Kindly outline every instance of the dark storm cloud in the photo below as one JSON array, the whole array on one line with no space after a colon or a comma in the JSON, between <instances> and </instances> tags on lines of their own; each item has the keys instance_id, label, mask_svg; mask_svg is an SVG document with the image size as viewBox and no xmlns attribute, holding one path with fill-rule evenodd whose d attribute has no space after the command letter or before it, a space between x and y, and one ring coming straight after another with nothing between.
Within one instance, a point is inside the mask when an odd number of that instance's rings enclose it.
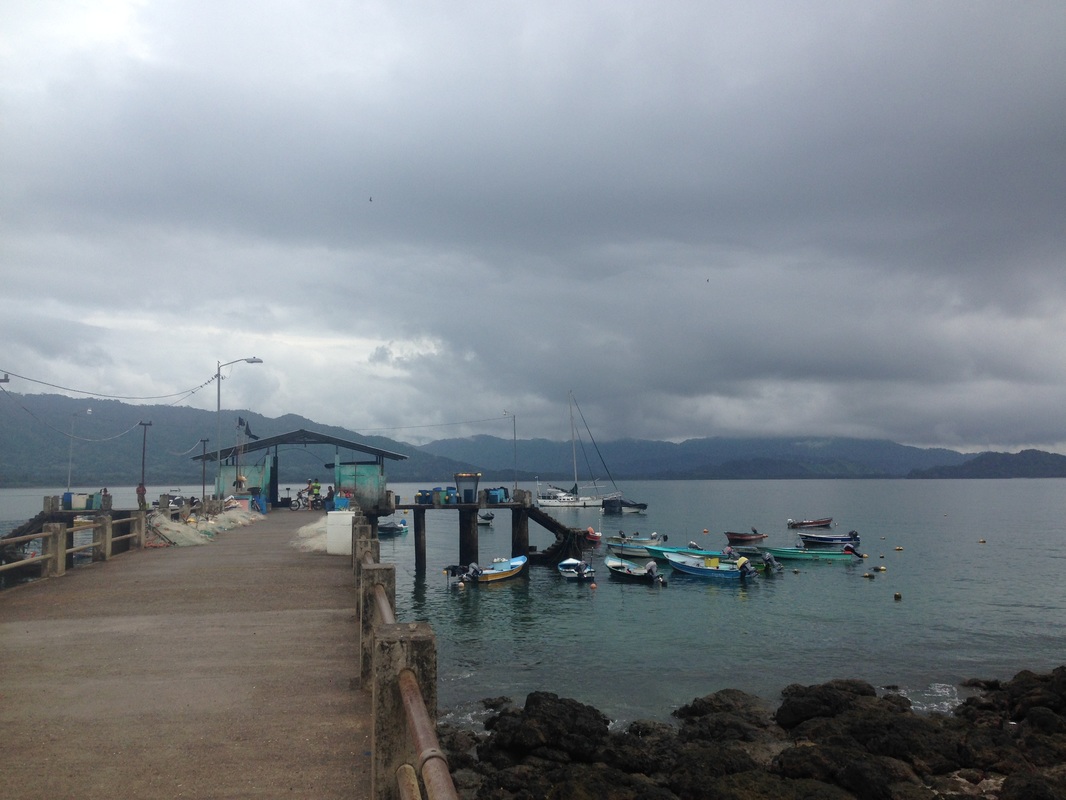
<instances>
[{"instance_id":1,"label":"dark storm cloud","mask_svg":"<svg viewBox=\"0 0 1066 800\"><path fill-rule=\"evenodd\" d=\"M1062 341L1066 144L1066 77L1061 55L1066 13L1058 4L920 3L594 4L509 8L479 4L304 6L148 2L84 10L16 3L4 12L9 32L2 100L12 122L0 133L8 299L3 308L46 303L88 327L79 336L129 368L109 371L145 381L137 365L171 352L171 369L148 380L195 386L218 361L258 354L265 364L236 370L226 398L267 414L297 413L366 430L518 414L521 435L567 436L566 391L574 388L601 436L685 437L766 433L866 435L959 447L1057 445L1066 422ZM104 374L66 353L42 323L22 325L3 366L39 365L42 380L61 373L89 388ZM87 320L67 287L79 281L82 301L135 293L138 301L123 322L96 310ZM480 432L446 427L424 436Z\"/></svg>"}]
</instances>

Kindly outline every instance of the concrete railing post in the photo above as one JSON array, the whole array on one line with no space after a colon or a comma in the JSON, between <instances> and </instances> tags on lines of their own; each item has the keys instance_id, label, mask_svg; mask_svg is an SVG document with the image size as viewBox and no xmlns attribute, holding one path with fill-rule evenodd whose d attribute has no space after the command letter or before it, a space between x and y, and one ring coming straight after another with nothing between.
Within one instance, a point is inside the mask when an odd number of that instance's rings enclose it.
<instances>
[{"instance_id":1,"label":"concrete railing post","mask_svg":"<svg viewBox=\"0 0 1066 800\"><path fill-rule=\"evenodd\" d=\"M93 538L94 542L92 561L105 561L112 556L113 535L112 518L106 514L94 517Z\"/></svg>"},{"instance_id":2,"label":"concrete railing post","mask_svg":"<svg viewBox=\"0 0 1066 800\"><path fill-rule=\"evenodd\" d=\"M410 729L400 686L400 672L410 670L416 679L432 724L436 724L436 704L437 668L435 635L427 622L380 624L375 630L372 673L372 701L373 715L371 797L375 800L393 800L398 797L397 772L403 764L412 764L419 772L425 759L435 754L415 753L412 743L419 739Z\"/></svg>"},{"instance_id":3,"label":"concrete railing post","mask_svg":"<svg viewBox=\"0 0 1066 800\"><path fill-rule=\"evenodd\" d=\"M376 563L380 561L380 540L367 538L353 538L353 569L356 579L357 585L360 580L361 569L366 562L366 555L369 554L372 562ZM360 526L369 529L370 526Z\"/></svg>"},{"instance_id":4,"label":"concrete railing post","mask_svg":"<svg viewBox=\"0 0 1066 800\"><path fill-rule=\"evenodd\" d=\"M377 586L381 586L385 592L391 608L395 608L396 581L395 564L363 564L360 573L358 590L360 680L364 687L371 676L375 635L375 625L381 621L375 618L375 591Z\"/></svg>"},{"instance_id":5,"label":"concrete railing post","mask_svg":"<svg viewBox=\"0 0 1066 800\"><path fill-rule=\"evenodd\" d=\"M139 549L143 549L145 545L147 533L147 513L143 511L137 511L135 521L133 524L137 536L131 542Z\"/></svg>"},{"instance_id":6,"label":"concrete railing post","mask_svg":"<svg viewBox=\"0 0 1066 800\"><path fill-rule=\"evenodd\" d=\"M44 523L43 530L47 535L41 539L42 553L50 556L49 560L43 563L48 577L56 577L64 575L66 570L66 540L67 534L66 527L60 523Z\"/></svg>"},{"instance_id":7,"label":"concrete railing post","mask_svg":"<svg viewBox=\"0 0 1066 800\"><path fill-rule=\"evenodd\" d=\"M378 562L380 555L380 541L372 537L372 527L362 515L356 514L352 520L352 568L358 579L358 575L363 556L369 551L373 554L373 562Z\"/></svg>"}]
</instances>

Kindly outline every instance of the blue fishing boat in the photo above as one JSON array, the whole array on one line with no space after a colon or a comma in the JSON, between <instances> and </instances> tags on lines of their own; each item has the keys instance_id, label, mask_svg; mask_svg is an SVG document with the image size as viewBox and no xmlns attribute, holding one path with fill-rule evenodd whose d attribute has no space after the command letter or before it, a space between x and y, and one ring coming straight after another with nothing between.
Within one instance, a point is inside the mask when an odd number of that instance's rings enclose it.
<instances>
[{"instance_id":1,"label":"blue fishing boat","mask_svg":"<svg viewBox=\"0 0 1066 800\"><path fill-rule=\"evenodd\" d=\"M706 555L689 555L678 553L665 553L666 559L673 569L683 573L699 577L723 580L737 580L756 577L757 573L748 559L744 558L738 563L723 560L717 557Z\"/></svg>"},{"instance_id":2,"label":"blue fishing boat","mask_svg":"<svg viewBox=\"0 0 1066 800\"><path fill-rule=\"evenodd\" d=\"M817 533L803 532L798 534L799 539L806 545L838 545L849 544L860 545L860 538L858 532L854 530L845 533Z\"/></svg>"}]
</instances>

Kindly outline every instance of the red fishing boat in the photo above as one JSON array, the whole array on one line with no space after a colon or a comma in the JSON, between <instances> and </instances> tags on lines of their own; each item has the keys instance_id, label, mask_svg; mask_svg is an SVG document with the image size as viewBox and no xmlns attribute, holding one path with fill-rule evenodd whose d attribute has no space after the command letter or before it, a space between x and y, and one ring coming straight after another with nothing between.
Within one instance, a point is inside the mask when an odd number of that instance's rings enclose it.
<instances>
[{"instance_id":1,"label":"red fishing boat","mask_svg":"<svg viewBox=\"0 0 1066 800\"><path fill-rule=\"evenodd\" d=\"M730 544L741 545L749 545L754 544L768 537L768 534L760 533L753 527L749 533L729 531L726 531L725 534Z\"/></svg>"},{"instance_id":2,"label":"red fishing boat","mask_svg":"<svg viewBox=\"0 0 1066 800\"><path fill-rule=\"evenodd\" d=\"M832 527L832 517L827 518L800 520L787 519L787 528L792 529L823 528Z\"/></svg>"}]
</instances>

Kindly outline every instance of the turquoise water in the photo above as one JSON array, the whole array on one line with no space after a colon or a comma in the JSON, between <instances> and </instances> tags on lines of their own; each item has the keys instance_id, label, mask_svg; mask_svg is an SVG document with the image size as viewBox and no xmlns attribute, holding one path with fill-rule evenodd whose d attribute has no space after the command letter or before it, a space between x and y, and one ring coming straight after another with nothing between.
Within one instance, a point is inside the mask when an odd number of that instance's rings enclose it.
<instances>
[{"instance_id":1,"label":"turquoise water","mask_svg":"<svg viewBox=\"0 0 1066 800\"><path fill-rule=\"evenodd\" d=\"M1063 637L1066 603L1066 480L893 481L715 481L628 482L623 487L630 498L650 503L647 514L603 517L595 510L554 510L555 517L572 526L614 532L667 534L673 544L724 545L723 531L756 528L770 535L767 544L785 546L795 543L785 520L833 515L839 530L859 530L867 560L851 563L789 564L784 574L749 585L722 585L671 574L667 588L620 583L606 575L600 548L588 551L597 571L596 587L563 581L551 567L531 567L529 577L487 587L461 588L441 570L458 560L458 515L453 509L427 511L428 571L423 577L414 573L414 535L381 541L382 559L397 564L397 618L430 622L438 635L440 713L459 722L477 716L482 698L505 695L521 701L530 690L542 689L592 704L622 723L637 718L667 719L674 708L720 688L739 688L775 702L784 686L845 677L901 687L921 709L949 708L961 696L956 684L968 677L1008 678L1021 669L1048 670L1066 661ZM0 490L0 520L26 519L40 509L42 496L63 490ZM479 560L510 555L510 512L497 511L493 528L480 527ZM530 543L543 549L554 537L531 522ZM134 505L133 487L111 488L119 507ZM405 500L429 485L391 485ZM150 488L149 497L175 487Z\"/></svg>"}]
</instances>

